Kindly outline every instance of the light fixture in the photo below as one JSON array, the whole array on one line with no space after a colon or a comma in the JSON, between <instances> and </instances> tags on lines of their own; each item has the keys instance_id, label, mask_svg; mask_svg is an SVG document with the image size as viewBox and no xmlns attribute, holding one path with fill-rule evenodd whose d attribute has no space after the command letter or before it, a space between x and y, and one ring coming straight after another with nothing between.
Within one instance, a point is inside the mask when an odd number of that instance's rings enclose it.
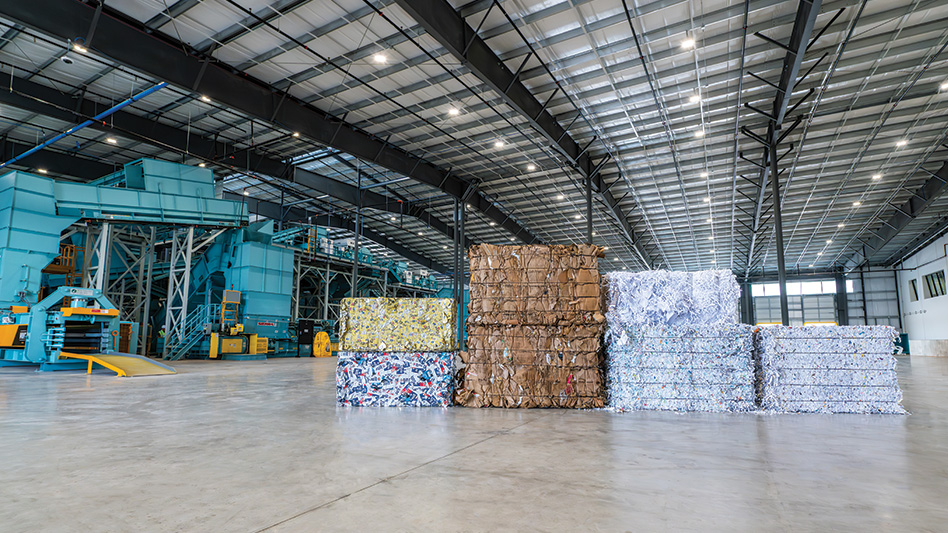
<instances>
[{"instance_id":1,"label":"light fixture","mask_svg":"<svg viewBox=\"0 0 948 533\"><path fill-rule=\"evenodd\" d=\"M204 168L206 167L206 163L202 162L201 161L198 165L199 167Z\"/></svg>"},{"instance_id":2,"label":"light fixture","mask_svg":"<svg viewBox=\"0 0 948 533\"><path fill-rule=\"evenodd\" d=\"M562 194L558 194L557 196L557 200L562 200L566 197Z\"/></svg>"},{"instance_id":3,"label":"light fixture","mask_svg":"<svg viewBox=\"0 0 948 533\"><path fill-rule=\"evenodd\" d=\"M712 236L714 235L710 236L709 235L708 240L714 240L714 236Z\"/></svg>"},{"instance_id":4,"label":"light fixture","mask_svg":"<svg viewBox=\"0 0 948 533\"><path fill-rule=\"evenodd\" d=\"M515 241L515 238L514 237L510 237L510 241L513 241L511 242Z\"/></svg>"},{"instance_id":5,"label":"light fixture","mask_svg":"<svg viewBox=\"0 0 948 533\"><path fill-rule=\"evenodd\" d=\"M809 264L808 267L810 268L814 267L814 264Z\"/></svg>"},{"instance_id":6,"label":"light fixture","mask_svg":"<svg viewBox=\"0 0 948 533\"><path fill-rule=\"evenodd\" d=\"M695 47L695 40L691 38L687 38L681 42L681 47L684 49L690 49Z\"/></svg>"},{"instance_id":7,"label":"light fixture","mask_svg":"<svg viewBox=\"0 0 948 533\"><path fill-rule=\"evenodd\" d=\"M536 165L535 165L531 163L526 166L527 171L531 171L531 172L536 170Z\"/></svg>"},{"instance_id":8,"label":"light fixture","mask_svg":"<svg viewBox=\"0 0 948 533\"><path fill-rule=\"evenodd\" d=\"M707 178L709 177L709 173L707 172L701 172L699 175L700 178Z\"/></svg>"},{"instance_id":9,"label":"light fixture","mask_svg":"<svg viewBox=\"0 0 948 533\"><path fill-rule=\"evenodd\" d=\"M595 231L591 234L594 236L598 235L597 234Z\"/></svg>"},{"instance_id":10,"label":"light fixture","mask_svg":"<svg viewBox=\"0 0 948 533\"><path fill-rule=\"evenodd\" d=\"M699 129L694 132L694 136L697 138L702 138L705 134L705 132L702 127L702 129Z\"/></svg>"},{"instance_id":11,"label":"light fixture","mask_svg":"<svg viewBox=\"0 0 948 533\"><path fill-rule=\"evenodd\" d=\"M709 223L713 223L713 218L708 218L707 221Z\"/></svg>"},{"instance_id":12,"label":"light fixture","mask_svg":"<svg viewBox=\"0 0 948 533\"><path fill-rule=\"evenodd\" d=\"M249 196L249 190L248 190L245 188L243 192L243 193L245 196Z\"/></svg>"},{"instance_id":13,"label":"light fixture","mask_svg":"<svg viewBox=\"0 0 948 533\"><path fill-rule=\"evenodd\" d=\"M624 265L623 270L627 270L629 268L625 266Z\"/></svg>"},{"instance_id":14,"label":"light fixture","mask_svg":"<svg viewBox=\"0 0 948 533\"><path fill-rule=\"evenodd\" d=\"M853 206L856 207L860 206L861 204L861 202L859 201L855 201L854 203L853 201Z\"/></svg>"},{"instance_id":15,"label":"light fixture","mask_svg":"<svg viewBox=\"0 0 948 533\"><path fill-rule=\"evenodd\" d=\"M716 250L715 249L711 249L710 252L711 254L712 252L712 254L716 252Z\"/></svg>"},{"instance_id":16,"label":"light fixture","mask_svg":"<svg viewBox=\"0 0 948 533\"><path fill-rule=\"evenodd\" d=\"M945 81L940 85L940 89L948 91L948 81Z\"/></svg>"},{"instance_id":17,"label":"light fixture","mask_svg":"<svg viewBox=\"0 0 948 533\"><path fill-rule=\"evenodd\" d=\"M581 219L581 215L577 214L578 215L574 215L574 219L578 220Z\"/></svg>"},{"instance_id":18,"label":"light fixture","mask_svg":"<svg viewBox=\"0 0 948 533\"><path fill-rule=\"evenodd\" d=\"M298 138L300 136L299 132L293 132L292 136L295 138Z\"/></svg>"},{"instance_id":19,"label":"light fixture","mask_svg":"<svg viewBox=\"0 0 948 533\"><path fill-rule=\"evenodd\" d=\"M205 95L201 95L200 100L206 103L210 103L211 101L211 99Z\"/></svg>"},{"instance_id":20,"label":"light fixture","mask_svg":"<svg viewBox=\"0 0 948 533\"><path fill-rule=\"evenodd\" d=\"M903 147L907 145L908 143L908 141L904 139L900 139L900 140L896 142L896 146L899 147Z\"/></svg>"},{"instance_id":21,"label":"light fixture","mask_svg":"<svg viewBox=\"0 0 948 533\"><path fill-rule=\"evenodd\" d=\"M423 232L418 232L418 236L422 236L424 235Z\"/></svg>"},{"instance_id":22,"label":"light fixture","mask_svg":"<svg viewBox=\"0 0 948 533\"><path fill-rule=\"evenodd\" d=\"M872 180L877 181L882 179L882 175L880 174L875 174L872 176Z\"/></svg>"},{"instance_id":23,"label":"light fixture","mask_svg":"<svg viewBox=\"0 0 948 533\"><path fill-rule=\"evenodd\" d=\"M836 226L839 228L841 228L845 227L845 224L844 223L840 223Z\"/></svg>"},{"instance_id":24,"label":"light fixture","mask_svg":"<svg viewBox=\"0 0 948 533\"><path fill-rule=\"evenodd\" d=\"M615 257L613 259L614 263L616 261L618 261L618 259L619 258Z\"/></svg>"},{"instance_id":25,"label":"light fixture","mask_svg":"<svg viewBox=\"0 0 948 533\"><path fill-rule=\"evenodd\" d=\"M827 239L826 242L828 244L832 244L833 241L831 239Z\"/></svg>"},{"instance_id":26,"label":"light fixture","mask_svg":"<svg viewBox=\"0 0 948 533\"><path fill-rule=\"evenodd\" d=\"M494 225L495 227L496 223L492 221L490 223L489 221L489 226L493 227Z\"/></svg>"},{"instance_id":27,"label":"light fixture","mask_svg":"<svg viewBox=\"0 0 948 533\"><path fill-rule=\"evenodd\" d=\"M47 169L43 168L40 168L36 170L41 174L46 174L48 173Z\"/></svg>"},{"instance_id":28,"label":"light fixture","mask_svg":"<svg viewBox=\"0 0 948 533\"><path fill-rule=\"evenodd\" d=\"M704 199L703 197L703 202L706 203L710 203L711 199L710 197L705 197Z\"/></svg>"},{"instance_id":29,"label":"light fixture","mask_svg":"<svg viewBox=\"0 0 948 533\"><path fill-rule=\"evenodd\" d=\"M501 148L503 147L505 143L501 140L498 140L494 142L494 147L497 148Z\"/></svg>"},{"instance_id":30,"label":"light fixture","mask_svg":"<svg viewBox=\"0 0 948 533\"><path fill-rule=\"evenodd\" d=\"M695 104L693 103L697 103L701 101L701 96L698 94L696 94L689 97L689 102Z\"/></svg>"},{"instance_id":31,"label":"light fixture","mask_svg":"<svg viewBox=\"0 0 948 533\"><path fill-rule=\"evenodd\" d=\"M449 246L445 245L444 244L443 249L448 249L448 247Z\"/></svg>"},{"instance_id":32,"label":"light fixture","mask_svg":"<svg viewBox=\"0 0 948 533\"><path fill-rule=\"evenodd\" d=\"M379 53L374 55L373 56L373 62L377 64L382 64L386 63L387 59L387 57L383 54Z\"/></svg>"},{"instance_id":33,"label":"light fixture","mask_svg":"<svg viewBox=\"0 0 948 533\"><path fill-rule=\"evenodd\" d=\"M396 221L396 217L395 216L391 216L390 218L392 221Z\"/></svg>"},{"instance_id":34,"label":"light fixture","mask_svg":"<svg viewBox=\"0 0 948 533\"><path fill-rule=\"evenodd\" d=\"M451 116L456 116L460 114L460 110L458 108L454 107L450 107L448 110L448 114Z\"/></svg>"},{"instance_id":35,"label":"light fixture","mask_svg":"<svg viewBox=\"0 0 948 533\"><path fill-rule=\"evenodd\" d=\"M610 248L607 246L603 246L602 248L603 250L607 250Z\"/></svg>"},{"instance_id":36,"label":"light fixture","mask_svg":"<svg viewBox=\"0 0 948 533\"><path fill-rule=\"evenodd\" d=\"M88 52L88 49L81 45L77 43L73 43L72 48L77 52L82 53L84 54Z\"/></svg>"},{"instance_id":37,"label":"light fixture","mask_svg":"<svg viewBox=\"0 0 948 533\"><path fill-rule=\"evenodd\" d=\"M107 143L112 144L117 144L117 139L109 137L106 140Z\"/></svg>"},{"instance_id":38,"label":"light fixture","mask_svg":"<svg viewBox=\"0 0 948 533\"><path fill-rule=\"evenodd\" d=\"M819 252L815 255L819 256L822 256L823 254L822 250L821 252Z\"/></svg>"},{"instance_id":39,"label":"light fixture","mask_svg":"<svg viewBox=\"0 0 948 533\"><path fill-rule=\"evenodd\" d=\"M713 264L717 263L716 262L715 258L714 260L713 258L710 262Z\"/></svg>"}]
</instances>

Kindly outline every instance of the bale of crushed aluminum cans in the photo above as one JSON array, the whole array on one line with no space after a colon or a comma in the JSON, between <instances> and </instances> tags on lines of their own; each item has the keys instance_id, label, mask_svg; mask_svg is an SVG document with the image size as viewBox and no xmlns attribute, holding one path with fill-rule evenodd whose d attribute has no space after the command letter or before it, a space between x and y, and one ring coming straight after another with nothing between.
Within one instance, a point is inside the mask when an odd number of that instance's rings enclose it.
<instances>
[{"instance_id":1,"label":"bale of crushed aluminum cans","mask_svg":"<svg viewBox=\"0 0 948 533\"><path fill-rule=\"evenodd\" d=\"M339 352L336 374L336 394L338 404L353 406L386 406L448 407L451 403L453 392L454 352Z\"/></svg>"},{"instance_id":2,"label":"bale of crushed aluminum cans","mask_svg":"<svg viewBox=\"0 0 948 533\"><path fill-rule=\"evenodd\" d=\"M900 404L902 397L896 374L895 342L898 337L896 330L889 326L806 326L800 327L773 326L760 329L755 336L756 348L760 359L762 404L763 409L776 412L865 413L906 414Z\"/></svg>"},{"instance_id":3,"label":"bale of crushed aluminum cans","mask_svg":"<svg viewBox=\"0 0 948 533\"><path fill-rule=\"evenodd\" d=\"M653 270L634 273L614 272L607 275L609 301L607 315L609 326L622 328L648 326L725 324L737 322L740 288L733 273L728 270L712 270L696 272L680 272L660 270Z\"/></svg>"},{"instance_id":4,"label":"bale of crushed aluminum cans","mask_svg":"<svg viewBox=\"0 0 948 533\"><path fill-rule=\"evenodd\" d=\"M344 351L356 351L433 352L457 350L454 299L440 298L347 298L342 300L339 325L339 350Z\"/></svg>"},{"instance_id":5,"label":"bale of crushed aluminum cans","mask_svg":"<svg viewBox=\"0 0 948 533\"><path fill-rule=\"evenodd\" d=\"M633 328L619 328L611 326L607 333L607 370L609 406L619 410L726 411L738 412L756 410L753 326L740 324L710 324L694 326L644 326Z\"/></svg>"}]
</instances>

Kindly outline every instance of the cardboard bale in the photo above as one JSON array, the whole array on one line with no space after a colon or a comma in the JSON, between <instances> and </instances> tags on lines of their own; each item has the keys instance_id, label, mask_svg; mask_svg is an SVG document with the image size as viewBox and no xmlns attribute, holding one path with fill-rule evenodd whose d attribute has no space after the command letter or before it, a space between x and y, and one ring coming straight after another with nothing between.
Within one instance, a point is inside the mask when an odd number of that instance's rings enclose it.
<instances>
[{"instance_id":1,"label":"cardboard bale","mask_svg":"<svg viewBox=\"0 0 948 533\"><path fill-rule=\"evenodd\" d=\"M359 406L431 406L446 407L451 404L453 394L454 352L339 352L336 374L336 386L337 402L342 405Z\"/></svg>"},{"instance_id":2,"label":"cardboard bale","mask_svg":"<svg viewBox=\"0 0 948 533\"><path fill-rule=\"evenodd\" d=\"M441 298L347 298L342 300L339 331L340 351L435 352L457 350L455 322L455 303L453 299Z\"/></svg>"},{"instance_id":3,"label":"cardboard bale","mask_svg":"<svg viewBox=\"0 0 948 533\"><path fill-rule=\"evenodd\" d=\"M888 326L809 326L799 327L772 326L759 329L755 336L756 348L760 359L762 407L766 410L776 412L858 413L906 414L900 404L902 397L896 374L895 342L898 337L896 329Z\"/></svg>"}]
</instances>

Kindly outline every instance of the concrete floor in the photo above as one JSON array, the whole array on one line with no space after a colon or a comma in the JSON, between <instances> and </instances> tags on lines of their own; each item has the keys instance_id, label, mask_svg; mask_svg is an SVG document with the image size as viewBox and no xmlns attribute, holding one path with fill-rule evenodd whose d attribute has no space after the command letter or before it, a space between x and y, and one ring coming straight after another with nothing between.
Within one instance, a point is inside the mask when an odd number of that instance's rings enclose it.
<instances>
[{"instance_id":1,"label":"concrete floor","mask_svg":"<svg viewBox=\"0 0 948 533\"><path fill-rule=\"evenodd\" d=\"M334 359L273 360L266 362L182 362L177 376L118 378L103 372L89 376L78 373L39 374L21 369L0 369L0 531L478 531L841 530L946 531L948 523L948 358L902 358L899 371L910 416L626 413L535 410L340 408L334 405Z\"/></svg>"}]
</instances>

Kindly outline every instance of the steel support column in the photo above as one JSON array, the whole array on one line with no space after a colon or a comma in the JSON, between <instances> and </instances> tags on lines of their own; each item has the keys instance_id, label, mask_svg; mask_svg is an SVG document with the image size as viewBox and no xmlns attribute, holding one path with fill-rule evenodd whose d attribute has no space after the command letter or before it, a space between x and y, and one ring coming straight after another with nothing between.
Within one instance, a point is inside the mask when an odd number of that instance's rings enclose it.
<instances>
[{"instance_id":1,"label":"steel support column","mask_svg":"<svg viewBox=\"0 0 948 533\"><path fill-rule=\"evenodd\" d=\"M836 321L838 325L849 325L848 298L846 287L846 280L842 271L837 271L834 276L836 288L836 300L835 304L836 308Z\"/></svg>"},{"instance_id":2,"label":"steel support column","mask_svg":"<svg viewBox=\"0 0 948 533\"><path fill-rule=\"evenodd\" d=\"M169 357L168 346L183 342L186 333L185 329L188 313L188 304L194 235L194 226L185 228L175 228L172 233L172 245L169 265L167 298L165 308L165 313L163 357Z\"/></svg>"},{"instance_id":3,"label":"steel support column","mask_svg":"<svg viewBox=\"0 0 948 533\"><path fill-rule=\"evenodd\" d=\"M770 158L772 193L774 201L773 213L778 273L779 295L782 321L784 326L789 326L789 314L785 264L781 206L779 183L777 142L776 137L778 131L772 127L771 132Z\"/></svg>"}]
</instances>

